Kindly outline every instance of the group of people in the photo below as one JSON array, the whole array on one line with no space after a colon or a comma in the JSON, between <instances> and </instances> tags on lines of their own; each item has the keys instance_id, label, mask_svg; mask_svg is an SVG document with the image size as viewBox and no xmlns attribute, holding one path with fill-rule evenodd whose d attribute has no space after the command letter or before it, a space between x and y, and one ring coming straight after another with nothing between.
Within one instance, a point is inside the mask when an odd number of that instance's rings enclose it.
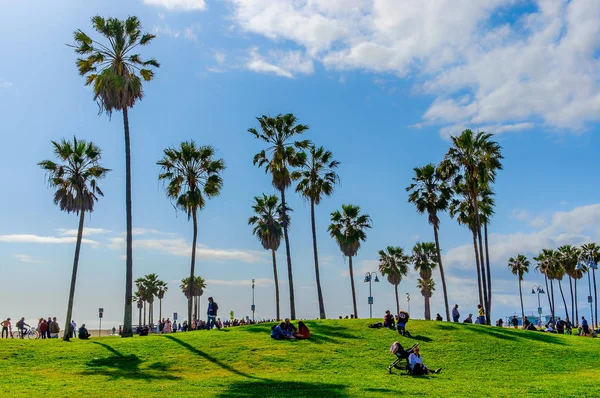
<instances>
[{"instance_id":1,"label":"group of people","mask_svg":"<svg viewBox=\"0 0 600 398\"><path fill-rule=\"evenodd\" d=\"M485 324L485 310L482 304L477 304L477 318L473 321L473 314L471 313L461 322L466 323ZM453 322L460 322L460 316L459 305L455 304L454 308L452 310L452 318ZM435 320L441 321L442 319L441 315L438 313Z\"/></svg>"},{"instance_id":2,"label":"group of people","mask_svg":"<svg viewBox=\"0 0 600 398\"><path fill-rule=\"evenodd\" d=\"M51 338L58 338L60 331L60 327L56 320L56 317L48 317L48 319L42 318L39 319L36 331L37 331L42 339ZM25 322L25 318L21 317L15 324L17 330L16 334L13 334L11 318L7 318L0 323L2 327L2 333L1 337L4 338L14 337L23 338L29 330L31 326Z\"/></svg>"},{"instance_id":3,"label":"group of people","mask_svg":"<svg viewBox=\"0 0 600 398\"><path fill-rule=\"evenodd\" d=\"M298 321L298 327L294 326L288 317L284 321L279 324L274 325L271 329L271 337L277 340L286 339L310 339L310 331L303 321Z\"/></svg>"},{"instance_id":4,"label":"group of people","mask_svg":"<svg viewBox=\"0 0 600 398\"><path fill-rule=\"evenodd\" d=\"M572 334L573 325L567 316L564 320L557 316L556 322L552 316L549 320L545 325L539 325L539 329L525 316L522 327L524 330L539 331L561 334ZM581 336L597 337L598 332L589 326L588 322L583 315L581 318L581 323L577 329L577 334ZM517 330L519 327L519 321L516 315L510 320L511 326ZM503 323L501 318L496 323L496 325L501 327Z\"/></svg>"}]
</instances>

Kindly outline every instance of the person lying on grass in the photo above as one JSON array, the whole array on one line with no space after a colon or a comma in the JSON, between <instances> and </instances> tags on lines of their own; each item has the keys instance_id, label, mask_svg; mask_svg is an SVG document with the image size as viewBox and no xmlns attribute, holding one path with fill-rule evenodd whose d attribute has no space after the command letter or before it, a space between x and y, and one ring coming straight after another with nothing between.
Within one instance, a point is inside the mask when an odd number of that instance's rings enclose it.
<instances>
[{"instance_id":1,"label":"person lying on grass","mask_svg":"<svg viewBox=\"0 0 600 398\"><path fill-rule=\"evenodd\" d=\"M433 371L423 364L422 359L420 353L420 349L417 345L413 350L408 359L410 368L413 375L419 375L437 373L441 373L441 367Z\"/></svg>"}]
</instances>

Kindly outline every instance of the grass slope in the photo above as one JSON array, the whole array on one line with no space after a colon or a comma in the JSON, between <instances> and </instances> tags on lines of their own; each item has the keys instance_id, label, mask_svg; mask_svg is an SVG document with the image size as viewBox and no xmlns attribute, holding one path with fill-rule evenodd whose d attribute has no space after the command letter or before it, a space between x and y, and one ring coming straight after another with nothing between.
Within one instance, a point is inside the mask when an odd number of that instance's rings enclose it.
<instances>
[{"instance_id":1,"label":"grass slope","mask_svg":"<svg viewBox=\"0 0 600 398\"><path fill-rule=\"evenodd\" d=\"M368 329L369 320L307 321L312 333L309 341L274 341L269 336L270 326L265 324L227 329L129 338L108 337L86 341L0 340L0 390L7 396L80 396L93 397L116 396L247 396L282 397L323 396L332 397L355 396L464 396L474 394L478 396L598 396L600 372L597 368L600 340L573 336L562 336L491 327L440 322L411 321L408 326L414 338L405 338L388 329ZM406 347L419 341L425 365L444 368L441 374L417 377L408 376L395 369L391 376L386 369L394 358L387 350L395 339Z\"/></svg>"}]
</instances>

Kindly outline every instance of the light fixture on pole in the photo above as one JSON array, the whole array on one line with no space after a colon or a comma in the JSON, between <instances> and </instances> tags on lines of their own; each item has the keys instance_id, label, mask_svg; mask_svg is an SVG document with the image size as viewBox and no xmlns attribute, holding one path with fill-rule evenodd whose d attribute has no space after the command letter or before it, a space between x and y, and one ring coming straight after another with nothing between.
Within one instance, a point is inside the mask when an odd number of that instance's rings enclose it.
<instances>
[{"instance_id":1,"label":"light fixture on pole","mask_svg":"<svg viewBox=\"0 0 600 398\"><path fill-rule=\"evenodd\" d=\"M367 281L369 284L369 292L368 303L370 307L370 318L372 318L372 308L373 302L372 291L372 287L371 282L379 282L379 280L376 272L367 272L364 279L365 284Z\"/></svg>"},{"instance_id":2,"label":"light fixture on pole","mask_svg":"<svg viewBox=\"0 0 600 398\"><path fill-rule=\"evenodd\" d=\"M588 302L590 305L590 318L593 328L593 325L597 324L597 318L595 323L594 321L593 308L593 299L591 293L591 282L589 269L598 269L598 267L591 257L589 257L585 260L580 258L575 269L587 273L588 279L588 285L589 289Z\"/></svg>"},{"instance_id":3,"label":"light fixture on pole","mask_svg":"<svg viewBox=\"0 0 600 398\"><path fill-rule=\"evenodd\" d=\"M538 312L540 325L541 327L542 321L542 309L540 299L540 294L545 294L545 293L542 286L540 285L533 285L532 290L532 294L536 294L537 292L538 304ZM524 320L521 321L524 322Z\"/></svg>"},{"instance_id":4,"label":"light fixture on pole","mask_svg":"<svg viewBox=\"0 0 600 398\"><path fill-rule=\"evenodd\" d=\"M255 290L255 279L252 279L252 304L251 308L252 314L252 320L254 323L255 317L255 294L254 296Z\"/></svg>"},{"instance_id":5,"label":"light fixture on pole","mask_svg":"<svg viewBox=\"0 0 600 398\"><path fill-rule=\"evenodd\" d=\"M407 302L408 306L408 312L410 315L410 294L408 293L406 293Z\"/></svg>"}]
</instances>

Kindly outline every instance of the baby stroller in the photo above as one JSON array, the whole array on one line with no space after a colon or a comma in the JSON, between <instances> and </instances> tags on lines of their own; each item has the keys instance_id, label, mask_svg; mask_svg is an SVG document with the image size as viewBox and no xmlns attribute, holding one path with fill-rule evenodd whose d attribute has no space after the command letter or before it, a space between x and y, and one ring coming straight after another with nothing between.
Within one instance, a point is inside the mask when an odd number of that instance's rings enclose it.
<instances>
[{"instance_id":1,"label":"baby stroller","mask_svg":"<svg viewBox=\"0 0 600 398\"><path fill-rule=\"evenodd\" d=\"M409 355L413 352L414 348L418 346L418 343L414 344L412 347L407 350L404 349L401 344L395 341L390 348L390 352L396 356L395 361L388 366L388 370L391 375L393 367L400 370L406 370L411 375L411 369L408 362Z\"/></svg>"}]
</instances>

